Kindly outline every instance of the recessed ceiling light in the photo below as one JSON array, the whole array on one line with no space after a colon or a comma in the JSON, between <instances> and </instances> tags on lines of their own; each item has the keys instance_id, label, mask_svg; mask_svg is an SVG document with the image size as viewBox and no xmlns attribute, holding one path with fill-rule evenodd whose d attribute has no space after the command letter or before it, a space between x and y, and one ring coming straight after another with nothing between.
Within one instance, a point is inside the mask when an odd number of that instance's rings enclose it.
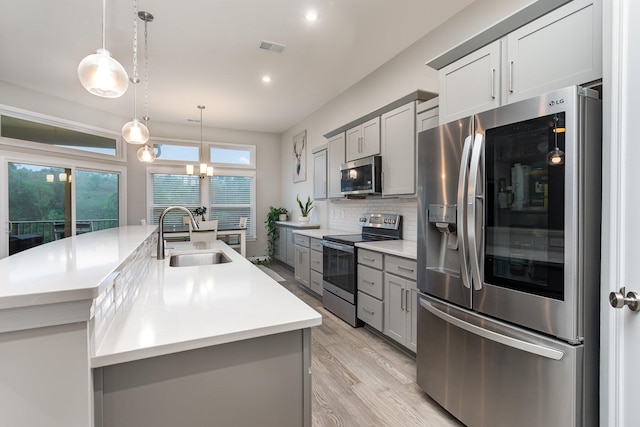
<instances>
[{"instance_id":1,"label":"recessed ceiling light","mask_svg":"<svg viewBox=\"0 0 640 427\"><path fill-rule=\"evenodd\" d=\"M318 16L318 15L317 11L313 10L310 10L306 12L305 17L308 21L313 21L317 20Z\"/></svg>"},{"instance_id":2,"label":"recessed ceiling light","mask_svg":"<svg viewBox=\"0 0 640 427\"><path fill-rule=\"evenodd\" d=\"M271 77L267 75L266 75L262 77L262 81L265 83L270 83L271 81Z\"/></svg>"}]
</instances>

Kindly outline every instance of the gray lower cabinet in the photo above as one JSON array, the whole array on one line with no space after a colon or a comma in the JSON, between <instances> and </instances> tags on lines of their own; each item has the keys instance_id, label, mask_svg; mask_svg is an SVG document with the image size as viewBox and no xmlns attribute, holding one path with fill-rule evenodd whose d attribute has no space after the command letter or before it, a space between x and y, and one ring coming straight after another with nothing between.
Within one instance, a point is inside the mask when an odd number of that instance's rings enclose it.
<instances>
[{"instance_id":1,"label":"gray lower cabinet","mask_svg":"<svg viewBox=\"0 0 640 427\"><path fill-rule=\"evenodd\" d=\"M317 294L321 296L323 293L323 248L321 243L321 239L311 238L310 241L310 289Z\"/></svg>"},{"instance_id":2,"label":"gray lower cabinet","mask_svg":"<svg viewBox=\"0 0 640 427\"><path fill-rule=\"evenodd\" d=\"M417 270L415 260L363 249L358 249L358 295L357 310L358 318L414 352L417 350L417 299L418 291L416 283Z\"/></svg>"},{"instance_id":3,"label":"gray lower cabinet","mask_svg":"<svg viewBox=\"0 0 640 427\"><path fill-rule=\"evenodd\" d=\"M296 252L295 250L296 244L294 231L302 228L309 229L319 228L319 225L315 225L300 227L293 223L290 225L285 225L288 223L280 223L276 225L279 237L277 247L274 255L275 259L284 263L290 267L295 268L296 260ZM308 243L303 246L309 247ZM306 238L308 242L309 237Z\"/></svg>"},{"instance_id":4,"label":"gray lower cabinet","mask_svg":"<svg viewBox=\"0 0 640 427\"><path fill-rule=\"evenodd\" d=\"M94 369L95 427L117 426L122 427L232 426L294 427L311 426L310 330L304 329L150 358Z\"/></svg>"},{"instance_id":5,"label":"gray lower cabinet","mask_svg":"<svg viewBox=\"0 0 640 427\"><path fill-rule=\"evenodd\" d=\"M294 239L296 244L295 263L295 280L318 295L322 295L323 291L323 270L322 249L321 240L316 238L312 238L303 235L295 234Z\"/></svg>"},{"instance_id":6,"label":"gray lower cabinet","mask_svg":"<svg viewBox=\"0 0 640 427\"><path fill-rule=\"evenodd\" d=\"M384 279L385 301L384 334L388 336L413 351L417 351L417 318L416 314L417 306L416 261L408 259L389 255L385 255L385 272Z\"/></svg>"},{"instance_id":7,"label":"gray lower cabinet","mask_svg":"<svg viewBox=\"0 0 640 427\"><path fill-rule=\"evenodd\" d=\"M294 276L297 281L306 287L310 289L310 260L309 237L296 234L294 234L295 251L294 268Z\"/></svg>"},{"instance_id":8,"label":"gray lower cabinet","mask_svg":"<svg viewBox=\"0 0 640 427\"><path fill-rule=\"evenodd\" d=\"M295 243L294 238L293 229L289 227L286 227L286 264L292 267L296 264L294 259L295 253Z\"/></svg>"},{"instance_id":9,"label":"gray lower cabinet","mask_svg":"<svg viewBox=\"0 0 640 427\"><path fill-rule=\"evenodd\" d=\"M376 252L363 249L358 249L357 284L358 293L357 306L357 314L358 318L383 333L384 306L383 275L383 254Z\"/></svg>"}]
</instances>

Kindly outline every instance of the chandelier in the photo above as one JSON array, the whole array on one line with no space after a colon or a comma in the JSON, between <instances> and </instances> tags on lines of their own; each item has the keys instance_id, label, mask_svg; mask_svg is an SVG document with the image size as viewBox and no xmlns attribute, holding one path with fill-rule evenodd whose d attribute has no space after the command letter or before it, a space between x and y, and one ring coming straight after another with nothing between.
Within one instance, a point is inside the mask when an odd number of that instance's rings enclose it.
<instances>
[{"instance_id":1,"label":"chandelier","mask_svg":"<svg viewBox=\"0 0 640 427\"><path fill-rule=\"evenodd\" d=\"M196 107L200 109L200 145L199 156L200 162L198 175L202 179L208 176L213 176L213 167L208 165L204 160L203 138L202 134L203 122L203 111L206 107L202 105L199 105ZM194 175L194 165L188 164L186 167L186 171L187 175Z\"/></svg>"}]
</instances>

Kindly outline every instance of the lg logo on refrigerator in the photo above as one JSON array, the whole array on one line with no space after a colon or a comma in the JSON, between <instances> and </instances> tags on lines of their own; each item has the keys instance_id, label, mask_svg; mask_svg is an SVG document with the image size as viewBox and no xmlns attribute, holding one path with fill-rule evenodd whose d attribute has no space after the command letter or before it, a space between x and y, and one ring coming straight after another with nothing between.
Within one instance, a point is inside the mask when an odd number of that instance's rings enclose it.
<instances>
[{"instance_id":1,"label":"lg logo on refrigerator","mask_svg":"<svg viewBox=\"0 0 640 427\"><path fill-rule=\"evenodd\" d=\"M548 103L549 107L552 107L558 105L564 104L565 100L564 99L560 99L558 100L553 100Z\"/></svg>"}]
</instances>

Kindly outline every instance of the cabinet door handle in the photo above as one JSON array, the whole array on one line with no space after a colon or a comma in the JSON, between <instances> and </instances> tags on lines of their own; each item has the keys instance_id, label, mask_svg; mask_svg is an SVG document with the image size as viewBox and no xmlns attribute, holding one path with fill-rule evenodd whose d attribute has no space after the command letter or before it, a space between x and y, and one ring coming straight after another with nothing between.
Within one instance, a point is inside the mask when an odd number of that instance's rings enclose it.
<instances>
[{"instance_id":1,"label":"cabinet door handle","mask_svg":"<svg viewBox=\"0 0 640 427\"><path fill-rule=\"evenodd\" d=\"M405 290L403 289L401 289L401 310L405 311L405 294L404 296Z\"/></svg>"},{"instance_id":2,"label":"cabinet door handle","mask_svg":"<svg viewBox=\"0 0 640 427\"><path fill-rule=\"evenodd\" d=\"M414 272L414 269L413 268L409 268L401 265L398 265L397 268L403 270L411 272Z\"/></svg>"},{"instance_id":3,"label":"cabinet door handle","mask_svg":"<svg viewBox=\"0 0 640 427\"><path fill-rule=\"evenodd\" d=\"M374 262L377 260L367 257L363 256L363 258L365 261Z\"/></svg>"},{"instance_id":4,"label":"cabinet door handle","mask_svg":"<svg viewBox=\"0 0 640 427\"><path fill-rule=\"evenodd\" d=\"M363 311L371 315L375 315L375 312L367 309L368 308L363 307Z\"/></svg>"},{"instance_id":5,"label":"cabinet door handle","mask_svg":"<svg viewBox=\"0 0 640 427\"><path fill-rule=\"evenodd\" d=\"M491 98L494 99L495 99L495 72L496 72L495 68L492 68L491 73Z\"/></svg>"},{"instance_id":6,"label":"cabinet door handle","mask_svg":"<svg viewBox=\"0 0 640 427\"><path fill-rule=\"evenodd\" d=\"M513 93L513 69L514 61L510 61L509 66L509 92L512 93Z\"/></svg>"},{"instance_id":7,"label":"cabinet door handle","mask_svg":"<svg viewBox=\"0 0 640 427\"><path fill-rule=\"evenodd\" d=\"M411 292L410 290L406 290L405 293L405 299L406 297L405 304L405 308L407 312L411 312L410 311L409 297Z\"/></svg>"},{"instance_id":8,"label":"cabinet door handle","mask_svg":"<svg viewBox=\"0 0 640 427\"><path fill-rule=\"evenodd\" d=\"M365 283L367 283L372 285L376 284L374 282L369 280L363 279L361 280Z\"/></svg>"}]
</instances>

